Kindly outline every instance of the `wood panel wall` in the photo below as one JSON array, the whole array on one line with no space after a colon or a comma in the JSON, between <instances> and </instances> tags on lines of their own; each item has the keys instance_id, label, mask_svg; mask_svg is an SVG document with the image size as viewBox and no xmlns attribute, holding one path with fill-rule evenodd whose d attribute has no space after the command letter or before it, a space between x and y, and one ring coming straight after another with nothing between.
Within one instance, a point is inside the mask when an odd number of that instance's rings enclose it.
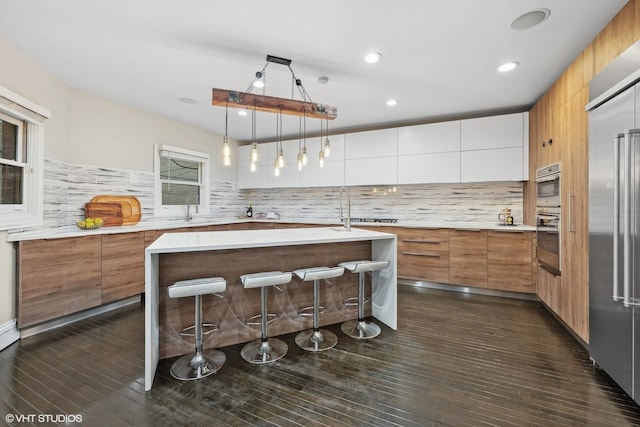
<instances>
[{"instance_id":1,"label":"wood panel wall","mask_svg":"<svg viewBox=\"0 0 640 427\"><path fill-rule=\"evenodd\" d=\"M583 110L588 101L588 86L591 79L640 38L640 0L630 0L573 62L532 108L529 115L530 143L530 165L529 176L533 178L524 187L525 223L535 226L535 170L550 163L562 161L562 201L565 214L562 219L562 276L553 280L544 272L538 272L538 296L587 344L589 340L588 307L589 302L588 265L588 113ZM550 139L554 142L548 145ZM571 207L571 213L566 211Z\"/></svg>"}]
</instances>

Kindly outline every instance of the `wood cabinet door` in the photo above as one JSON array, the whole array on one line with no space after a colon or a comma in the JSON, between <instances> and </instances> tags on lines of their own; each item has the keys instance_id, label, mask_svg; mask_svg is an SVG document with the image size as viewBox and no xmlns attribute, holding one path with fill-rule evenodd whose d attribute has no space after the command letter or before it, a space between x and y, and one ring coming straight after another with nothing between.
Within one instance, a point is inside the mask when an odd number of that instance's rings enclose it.
<instances>
[{"instance_id":1,"label":"wood cabinet door","mask_svg":"<svg viewBox=\"0 0 640 427\"><path fill-rule=\"evenodd\" d=\"M480 287L487 288L487 243L488 235L486 231L456 230L450 231L450 254L449 258L450 270L450 284Z\"/></svg>"},{"instance_id":2,"label":"wood cabinet door","mask_svg":"<svg viewBox=\"0 0 640 427\"><path fill-rule=\"evenodd\" d=\"M531 232L514 232L488 231L488 259L487 282L488 288L492 289L516 292L524 292L531 293L536 292L533 285L532 262L532 249Z\"/></svg>"},{"instance_id":3,"label":"wood cabinet door","mask_svg":"<svg viewBox=\"0 0 640 427\"><path fill-rule=\"evenodd\" d=\"M102 236L102 280L101 303L104 304L143 293L145 281L144 261L145 239L144 232L134 232L136 233L108 234Z\"/></svg>"},{"instance_id":4,"label":"wood cabinet door","mask_svg":"<svg viewBox=\"0 0 640 427\"><path fill-rule=\"evenodd\" d=\"M403 228L397 230L398 240L398 277L410 279L431 281L441 283L449 283L449 229L415 229Z\"/></svg>"},{"instance_id":5,"label":"wood cabinet door","mask_svg":"<svg viewBox=\"0 0 640 427\"><path fill-rule=\"evenodd\" d=\"M17 259L18 263L18 305L17 309L18 327L23 328L96 306L101 305L101 235L45 240L22 241L18 243Z\"/></svg>"}]
</instances>

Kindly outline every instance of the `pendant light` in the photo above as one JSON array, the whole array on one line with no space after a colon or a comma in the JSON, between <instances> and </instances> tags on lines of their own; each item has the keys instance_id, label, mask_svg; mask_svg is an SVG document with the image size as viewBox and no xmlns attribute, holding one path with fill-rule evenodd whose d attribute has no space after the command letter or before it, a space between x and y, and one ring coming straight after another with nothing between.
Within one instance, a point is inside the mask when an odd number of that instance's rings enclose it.
<instances>
[{"instance_id":1,"label":"pendant light","mask_svg":"<svg viewBox=\"0 0 640 427\"><path fill-rule=\"evenodd\" d=\"M306 115L304 115L303 118L303 139L302 158L302 162L303 166L306 166L308 161L307 151L306 144Z\"/></svg>"},{"instance_id":2,"label":"pendant light","mask_svg":"<svg viewBox=\"0 0 640 427\"><path fill-rule=\"evenodd\" d=\"M299 139L298 143L299 149L297 157L297 165L298 171L301 171L303 167L303 163L302 146L301 148L302 142L302 119L300 116L299 123Z\"/></svg>"},{"instance_id":3,"label":"pendant light","mask_svg":"<svg viewBox=\"0 0 640 427\"><path fill-rule=\"evenodd\" d=\"M330 155L330 145L329 132L329 128L328 115L326 115L326 138L324 142L324 153L325 157L329 157Z\"/></svg>"},{"instance_id":4,"label":"pendant light","mask_svg":"<svg viewBox=\"0 0 640 427\"><path fill-rule=\"evenodd\" d=\"M324 163L325 155L323 147L323 140L322 125L322 121L320 121L321 126L320 127L320 142L319 161L319 167L322 168L324 167Z\"/></svg>"},{"instance_id":5,"label":"pendant light","mask_svg":"<svg viewBox=\"0 0 640 427\"><path fill-rule=\"evenodd\" d=\"M278 153L278 167L282 169L285 165L285 164L282 141L282 112L280 111L278 118L279 130L277 130L278 139L280 146Z\"/></svg>"},{"instance_id":6,"label":"pendant light","mask_svg":"<svg viewBox=\"0 0 640 427\"><path fill-rule=\"evenodd\" d=\"M225 112L225 135L223 139L223 162L224 166L229 166L230 164L230 147L228 135L228 103L227 101Z\"/></svg>"},{"instance_id":7,"label":"pendant light","mask_svg":"<svg viewBox=\"0 0 640 427\"><path fill-rule=\"evenodd\" d=\"M254 105L254 109L252 111L252 148L250 154L250 171L255 173L256 169L256 165L258 160L258 154L256 138L256 110Z\"/></svg>"}]
</instances>

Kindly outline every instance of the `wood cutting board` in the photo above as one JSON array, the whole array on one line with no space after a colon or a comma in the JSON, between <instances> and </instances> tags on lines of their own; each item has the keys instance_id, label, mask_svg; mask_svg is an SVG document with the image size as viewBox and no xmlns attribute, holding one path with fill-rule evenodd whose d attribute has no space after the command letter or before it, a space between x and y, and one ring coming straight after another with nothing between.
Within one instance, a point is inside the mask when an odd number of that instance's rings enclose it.
<instances>
[{"instance_id":1,"label":"wood cutting board","mask_svg":"<svg viewBox=\"0 0 640 427\"><path fill-rule=\"evenodd\" d=\"M106 195L99 195L92 198L90 202L93 203L116 203L120 204L122 211L122 225L133 225L140 221L141 215L141 206L139 201L136 197L132 196Z\"/></svg>"},{"instance_id":2,"label":"wood cutting board","mask_svg":"<svg viewBox=\"0 0 640 427\"><path fill-rule=\"evenodd\" d=\"M102 218L103 222L103 226L119 226L123 224L123 220L122 207L120 203L85 203L85 216L93 218Z\"/></svg>"}]
</instances>

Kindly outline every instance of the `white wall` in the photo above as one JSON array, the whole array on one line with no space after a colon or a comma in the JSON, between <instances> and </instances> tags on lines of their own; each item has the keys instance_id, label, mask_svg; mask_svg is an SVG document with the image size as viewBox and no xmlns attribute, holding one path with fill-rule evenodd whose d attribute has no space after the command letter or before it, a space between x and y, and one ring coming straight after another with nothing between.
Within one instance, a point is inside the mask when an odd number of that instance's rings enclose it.
<instances>
[{"instance_id":1,"label":"white wall","mask_svg":"<svg viewBox=\"0 0 640 427\"><path fill-rule=\"evenodd\" d=\"M45 157L76 164L84 164L119 169L151 172L153 168L153 145L158 142L209 153L212 161L212 179L223 181L237 181L236 163L226 169L222 164L221 153L222 137L177 121L117 103L68 87L0 38L0 85L49 110L53 116L45 123ZM0 325L15 319L15 254L14 245L6 242L6 233L0 230Z\"/></svg>"}]
</instances>

